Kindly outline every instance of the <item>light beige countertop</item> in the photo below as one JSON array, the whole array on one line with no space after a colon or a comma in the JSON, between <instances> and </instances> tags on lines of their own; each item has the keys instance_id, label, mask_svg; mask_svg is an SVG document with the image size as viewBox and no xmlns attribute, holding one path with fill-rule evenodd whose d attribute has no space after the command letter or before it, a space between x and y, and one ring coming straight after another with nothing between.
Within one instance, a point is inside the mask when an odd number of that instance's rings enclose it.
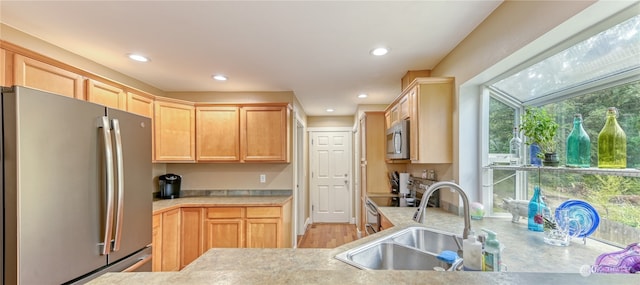
<instances>
[{"instance_id":1,"label":"light beige countertop","mask_svg":"<svg viewBox=\"0 0 640 285\"><path fill-rule=\"evenodd\" d=\"M146 285L157 284L187 284L191 285L210 284L258 284L262 285L283 284L328 284L332 285L347 284L441 284L499 285L545 285L550 284L573 285L596 285L600 284L631 285L636 285L639 277L631 275L594 275L583 277L577 274L557 273L549 273L545 274L537 273L463 272L410 271L320 270L285 271L281 269L272 271L262 270L250 270L246 271L236 270L160 273L108 273L89 283L95 285L132 284Z\"/></svg>"},{"instance_id":2,"label":"light beige countertop","mask_svg":"<svg viewBox=\"0 0 640 285\"><path fill-rule=\"evenodd\" d=\"M291 196L202 196L200 197L189 197L173 199L157 200L153 202L153 212L154 214L180 207L202 207L225 206L281 206L291 199Z\"/></svg>"},{"instance_id":3,"label":"light beige countertop","mask_svg":"<svg viewBox=\"0 0 640 285\"><path fill-rule=\"evenodd\" d=\"M336 254L367 242L393 233L411 226L422 226L410 220L416 208L403 208L381 207L380 210L395 226L389 229L344 245L334 249L211 249L179 272L143 273L108 273L91 282L96 285L109 284L427 284L530 284L534 285L549 284L581 284L585 285L600 284L639 284L640 275L620 274L593 274L584 278L577 272L582 264L592 264L600 253L619 249L593 240L587 240L586 246L580 241L575 241L568 247L557 247L544 244L541 233L528 232L526 222L512 223L510 218L487 218L478 221L472 220L472 229L477 232L483 227L498 232L498 238L505 246L503 261L508 267L508 272L461 272L360 270L335 259ZM463 227L463 218L445 212L428 208L426 212L426 227L461 234Z\"/></svg>"},{"instance_id":4,"label":"light beige countertop","mask_svg":"<svg viewBox=\"0 0 640 285\"><path fill-rule=\"evenodd\" d=\"M497 233L497 238L504 247L502 262L507 265L509 272L539 272L578 273L582 265L592 265L598 256L603 253L617 251L622 249L588 238L585 245L582 239L573 239L570 246L562 247L548 245L544 241L542 232L535 232L527 230L527 220L522 218L516 223L511 223L511 217L506 218L485 218L481 220L471 220L471 228L477 234L482 233L481 229L485 228ZM464 224L463 218L432 208L427 208L425 227L432 228L462 235ZM411 220L416 208L396 207L380 207L379 211L397 227L405 227L419 224Z\"/></svg>"}]
</instances>

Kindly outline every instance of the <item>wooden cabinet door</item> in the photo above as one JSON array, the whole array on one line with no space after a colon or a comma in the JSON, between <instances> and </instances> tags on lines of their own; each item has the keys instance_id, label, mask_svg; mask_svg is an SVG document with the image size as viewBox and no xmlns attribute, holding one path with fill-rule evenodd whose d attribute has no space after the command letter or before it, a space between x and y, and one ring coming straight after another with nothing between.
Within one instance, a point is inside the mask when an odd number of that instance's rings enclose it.
<instances>
[{"instance_id":1,"label":"wooden cabinet door","mask_svg":"<svg viewBox=\"0 0 640 285\"><path fill-rule=\"evenodd\" d=\"M391 112L390 110L386 112L385 113L385 130L390 128L391 124Z\"/></svg>"},{"instance_id":2,"label":"wooden cabinet door","mask_svg":"<svg viewBox=\"0 0 640 285\"><path fill-rule=\"evenodd\" d=\"M245 232L243 219L209 219L205 221L205 234L204 232L205 240L205 251L211 248L243 248L244 246Z\"/></svg>"},{"instance_id":3,"label":"wooden cabinet door","mask_svg":"<svg viewBox=\"0 0 640 285\"><path fill-rule=\"evenodd\" d=\"M288 162L289 157L288 152L289 147L288 110L287 106L246 106L241 108L241 133L240 131L242 160L249 161Z\"/></svg>"},{"instance_id":4,"label":"wooden cabinet door","mask_svg":"<svg viewBox=\"0 0 640 285\"><path fill-rule=\"evenodd\" d=\"M115 86L95 80L91 79L86 79L86 95L87 101L99 104L108 107L122 110L126 110L126 96L122 88Z\"/></svg>"},{"instance_id":5,"label":"wooden cabinet door","mask_svg":"<svg viewBox=\"0 0 640 285\"><path fill-rule=\"evenodd\" d=\"M152 271L157 272L162 270L162 249L162 214L157 214L152 216Z\"/></svg>"},{"instance_id":6,"label":"wooden cabinet door","mask_svg":"<svg viewBox=\"0 0 640 285\"><path fill-rule=\"evenodd\" d=\"M244 247L245 241L245 229L244 225L245 207L214 207L206 209L206 218L204 226L204 251L205 251L211 248L240 248Z\"/></svg>"},{"instance_id":7,"label":"wooden cabinet door","mask_svg":"<svg viewBox=\"0 0 640 285\"><path fill-rule=\"evenodd\" d=\"M15 85L24 86L69 97L80 99L84 99L84 95L82 82L83 78L82 76L73 72L45 63L18 54L14 54L14 80Z\"/></svg>"},{"instance_id":8,"label":"wooden cabinet door","mask_svg":"<svg viewBox=\"0 0 640 285\"><path fill-rule=\"evenodd\" d=\"M416 119L411 121L410 140L410 150L412 163L453 163L453 112L454 108L453 83L453 78L429 78L427 79L416 79L419 84L416 92L417 100ZM414 149L418 153L413 153Z\"/></svg>"},{"instance_id":9,"label":"wooden cabinet door","mask_svg":"<svg viewBox=\"0 0 640 285\"><path fill-rule=\"evenodd\" d=\"M384 215L380 214L380 221L381 219L380 226L381 230L389 229L390 228L394 226Z\"/></svg>"},{"instance_id":10,"label":"wooden cabinet door","mask_svg":"<svg viewBox=\"0 0 640 285\"><path fill-rule=\"evenodd\" d=\"M161 249L162 253L161 266L161 271L180 271L180 242L181 244L180 235L180 209L175 209L162 213L162 242Z\"/></svg>"},{"instance_id":11,"label":"wooden cabinet door","mask_svg":"<svg viewBox=\"0 0 640 285\"><path fill-rule=\"evenodd\" d=\"M6 50L1 48L0 49L0 86L9 86L13 85L7 77L8 72L6 71L12 70L9 68L12 68L9 63L7 56Z\"/></svg>"},{"instance_id":12,"label":"wooden cabinet door","mask_svg":"<svg viewBox=\"0 0 640 285\"><path fill-rule=\"evenodd\" d=\"M387 166L385 162L386 154L385 148L386 146L386 140L385 131L382 126L384 123L384 113L380 112L365 112L365 116L361 119L361 133L364 135L361 140L362 148L362 152L365 157L365 163L361 163L360 183L363 194L370 193L390 193L390 184L387 173Z\"/></svg>"},{"instance_id":13,"label":"wooden cabinet door","mask_svg":"<svg viewBox=\"0 0 640 285\"><path fill-rule=\"evenodd\" d=\"M410 117L410 102L409 97L411 97L407 94L400 100L398 104L399 120L404 120Z\"/></svg>"},{"instance_id":14,"label":"wooden cabinet door","mask_svg":"<svg viewBox=\"0 0 640 285\"><path fill-rule=\"evenodd\" d=\"M418 104L418 94L419 86L416 86L409 90L407 95L410 103L409 102L410 110L409 129L410 139L409 144L410 160L417 160L419 156L419 150L418 143L419 131L418 133L420 123L418 119L418 112L417 108Z\"/></svg>"},{"instance_id":15,"label":"wooden cabinet door","mask_svg":"<svg viewBox=\"0 0 640 285\"><path fill-rule=\"evenodd\" d=\"M203 253L202 238L202 208L181 208L181 257L180 261L181 261L180 267L181 269L197 258Z\"/></svg>"},{"instance_id":16,"label":"wooden cabinet door","mask_svg":"<svg viewBox=\"0 0 640 285\"><path fill-rule=\"evenodd\" d=\"M155 160L159 162L163 161L170 162L180 161L183 162L191 162L195 161L195 109L193 105L187 104L187 102L167 101L163 98L162 100L158 97L154 103L154 122L155 138L154 142Z\"/></svg>"},{"instance_id":17,"label":"wooden cabinet door","mask_svg":"<svg viewBox=\"0 0 640 285\"><path fill-rule=\"evenodd\" d=\"M155 96L148 94L140 92L127 92L127 101L126 105L127 107L127 111L132 113L151 118L153 118L154 106L154 100Z\"/></svg>"},{"instance_id":18,"label":"wooden cabinet door","mask_svg":"<svg viewBox=\"0 0 640 285\"><path fill-rule=\"evenodd\" d=\"M393 106L390 111L390 118L391 116L390 122L390 126L392 126L399 122L400 118L400 106L397 104Z\"/></svg>"},{"instance_id":19,"label":"wooden cabinet door","mask_svg":"<svg viewBox=\"0 0 640 285\"><path fill-rule=\"evenodd\" d=\"M240 108L231 106L197 106L196 111L197 139L196 137L197 146L196 148L198 161L240 161Z\"/></svg>"},{"instance_id":20,"label":"wooden cabinet door","mask_svg":"<svg viewBox=\"0 0 640 285\"><path fill-rule=\"evenodd\" d=\"M281 215L282 207L247 207L246 211L246 225L247 229L246 238L246 248L277 248L282 247L282 222Z\"/></svg>"},{"instance_id":21,"label":"wooden cabinet door","mask_svg":"<svg viewBox=\"0 0 640 285\"><path fill-rule=\"evenodd\" d=\"M252 219L247 218L246 223L247 230L246 239L246 248L278 248L282 247L281 222L281 218L274 218Z\"/></svg>"}]
</instances>

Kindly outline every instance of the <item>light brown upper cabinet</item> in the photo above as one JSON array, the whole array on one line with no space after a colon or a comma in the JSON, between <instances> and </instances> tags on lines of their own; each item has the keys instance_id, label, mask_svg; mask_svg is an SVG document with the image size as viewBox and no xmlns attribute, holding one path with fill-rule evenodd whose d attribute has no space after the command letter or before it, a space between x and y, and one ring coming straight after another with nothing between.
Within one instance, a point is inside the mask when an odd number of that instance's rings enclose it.
<instances>
[{"instance_id":1,"label":"light brown upper cabinet","mask_svg":"<svg viewBox=\"0 0 640 285\"><path fill-rule=\"evenodd\" d=\"M454 109L453 102L453 78L418 78L408 88L407 94L413 103L410 116L410 158L412 163L453 163L453 113Z\"/></svg>"},{"instance_id":2,"label":"light brown upper cabinet","mask_svg":"<svg viewBox=\"0 0 640 285\"><path fill-rule=\"evenodd\" d=\"M12 85L10 81L10 80L7 79L7 70L10 70L8 66L9 63L7 59L7 54L5 49L0 48L0 86L8 86Z\"/></svg>"},{"instance_id":3,"label":"light brown upper cabinet","mask_svg":"<svg viewBox=\"0 0 640 285\"><path fill-rule=\"evenodd\" d=\"M244 161L261 162L265 161L272 162L289 162L289 130L288 125L289 109L287 104L280 105L260 106L243 106L240 111L240 140L242 160Z\"/></svg>"},{"instance_id":4,"label":"light brown upper cabinet","mask_svg":"<svg viewBox=\"0 0 640 285\"><path fill-rule=\"evenodd\" d=\"M135 92L127 91L127 101L126 105L129 112L143 116L153 118L154 107L153 105L155 97L154 95L149 94L141 92Z\"/></svg>"},{"instance_id":5,"label":"light brown upper cabinet","mask_svg":"<svg viewBox=\"0 0 640 285\"><path fill-rule=\"evenodd\" d=\"M289 162L289 135L288 120L289 114L288 103L276 104L229 105L211 104L197 104L196 110L197 114L197 161L202 162Z\"/></svg>"},{"instance_id":6,"label":"light brown upper cabinet","mask_svg":"<svg viewBox=\"0 0 640 285\"><path fill-rule=\"evenodd\" d=\"M16 53L13 60L14 68L14 85L24 86L73 98L84 99L83 84L82 85L83 76L73 72L36 60L24 56Z\"/></svg>"},{"instance_id":7,"label":"light brown upper cabinet","mask_svg":"<svg viewBox=\"0 0 640 285\"><path fill-rule=\"evenodd\" d=\"M360 138L359 142L360 162L361 171L360 178L361 195L365 195L368 193L388 193L390 188L387 175L380 175L387 173L387 169L385 161L385 130L383 126L384 112L369 111L362 114L359 121L359 128Z\"/></svg>"},{"instance_id":8,"label":"light brown upper cabinet","mask_svg":"<svg viewBox=\"0 0 640 285\"><path fill-rule=\"evenodd\" d=\"M240 161L240 108L236 106L231 106L209 105L196 105L197 144L196 147L198 161Z\"/></svg>"},{"instance_id":9,"label":"light brown upper cabinet","mask_svg":"<svg viewBox=\"0 0 640 285\"><path fill-rule=\"evenodd\" d=\"M127 99L124 90L120 87L112 85L92 79L85 80L86 96L87 101L102 105L108 107L116 109L125 110L127 109Z\"/></svg>"},{"instance_id":10,"label":"light brown upper cabinet","mask_svg":"<svg viewBox=\"0 0 640 285\"><path fill-rule=\"evenodd\" d=\"M155 161L160 162L195 162L195 108L193 103L185 101L167 98L157 97L154 103L154 133L155 137L154 141Z\"/></svg>"},{"instance_id":11,"label":"light brown upper cabinet","mask_svg":"<svg viewBox=\"0 0 640 285\"><path fill-rule=\"evenodd\" d=\"M405 120L409 118L411 114L410 110L411 106L408 94L401 97L396 103L392 105L390 110L385 113L385 124L386 128L388 128L402 120Z\"/></svg>"}]
</instances>

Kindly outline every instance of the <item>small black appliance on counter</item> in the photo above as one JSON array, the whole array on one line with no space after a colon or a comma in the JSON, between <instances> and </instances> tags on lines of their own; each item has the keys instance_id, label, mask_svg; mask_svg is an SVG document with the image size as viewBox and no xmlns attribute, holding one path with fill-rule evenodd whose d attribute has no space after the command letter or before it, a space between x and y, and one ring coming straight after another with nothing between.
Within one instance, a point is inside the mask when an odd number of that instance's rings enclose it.
<instances>
[{"instance_id":1,"label":"small black appliance on counter","mask_svg":"<svg viewBox=\"0 0 640 285\"><path fill-rule=\"evenodd\" d=\"M181 176L174 174L167 174L159 176L159 198L164 199L170 199L179 198L180 194L181 180L182 180Z\"/></svg>"}]
</instances>

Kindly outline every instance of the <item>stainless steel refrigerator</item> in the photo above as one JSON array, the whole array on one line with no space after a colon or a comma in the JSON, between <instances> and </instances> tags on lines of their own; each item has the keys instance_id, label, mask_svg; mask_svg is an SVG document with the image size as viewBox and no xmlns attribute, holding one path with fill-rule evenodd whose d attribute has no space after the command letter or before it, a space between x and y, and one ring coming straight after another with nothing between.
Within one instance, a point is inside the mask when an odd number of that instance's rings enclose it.
<instances>
[{"instance_id":1,"label":"stainless steel refrigerator","mask_svg":"<svg viewBox=\"0 0 640 285\"><path fill-rule=\"evenodd\" d=\"M3 208L0 221L2 230L2 279L4 284L43 284L84 283L109 271L151 271L152 168L151 161L151 122L148 118L83 101L23 87L2 88L1 147L2 194L0 198Z\"/></svg>"}]
</instances>

